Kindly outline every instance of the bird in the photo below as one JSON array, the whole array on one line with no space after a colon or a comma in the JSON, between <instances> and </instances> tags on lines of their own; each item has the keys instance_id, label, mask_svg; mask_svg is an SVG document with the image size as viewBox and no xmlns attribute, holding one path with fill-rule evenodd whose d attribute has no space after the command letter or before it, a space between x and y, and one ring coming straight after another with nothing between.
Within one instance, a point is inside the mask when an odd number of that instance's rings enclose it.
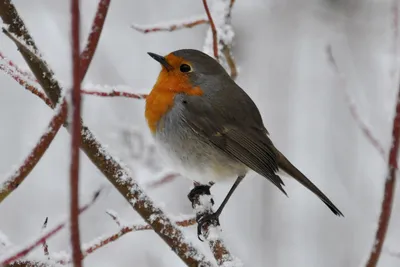
<instances>
[{"instance_id":1,"label":"bird","mask_svg":"<svg viewBox=\"0 0 400 267\"><path fill-rule=\"evenodd\" d=\"M286 195L283 182L279 175L281 170L296 180L313 193L337 216L345 216L321 190L316 186L277 149L269 137L269 133L264 124L259 110L248 94L235 82L221 65L212 57L198 50L192 49L180 49L163 56L151 52L147 54L161 64L161 70L151 91L146 98L145 111L145 116L149 128L154 138L156 146L162 158L182 175L199 183L216 182L234 180L233 184L228 193L216 211L198 220L198 232L205 223L218 219L232 194L250 170L254 171L267 179Z\"/></svg>"}]
</instances>

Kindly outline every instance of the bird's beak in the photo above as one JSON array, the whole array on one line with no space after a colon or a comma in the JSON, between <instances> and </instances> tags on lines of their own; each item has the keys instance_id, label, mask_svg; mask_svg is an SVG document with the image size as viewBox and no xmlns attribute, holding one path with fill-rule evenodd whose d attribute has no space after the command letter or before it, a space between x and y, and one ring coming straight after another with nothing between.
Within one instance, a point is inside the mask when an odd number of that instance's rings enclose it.
<instances>
[{"instance_id":1,"label":"bird's beak","mask_svg":"<svg viewBox=\"0 0 400 267\"><path fill-rule=\"evenodd\" d=\"M165 57L159 55L154 53L148 52L148 53L153 59L157 61L168 70L168 71L173 69L173 67L169 64L165 58Z\"/></svg>"}]
</instances>

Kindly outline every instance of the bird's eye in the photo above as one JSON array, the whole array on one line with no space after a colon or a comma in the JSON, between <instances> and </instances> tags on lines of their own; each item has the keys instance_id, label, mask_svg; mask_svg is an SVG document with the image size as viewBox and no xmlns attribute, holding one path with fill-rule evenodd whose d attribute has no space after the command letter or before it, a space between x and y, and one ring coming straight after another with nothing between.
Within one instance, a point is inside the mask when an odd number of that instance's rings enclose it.
<instances>
[{"instance_id":1,"label":"bird's eye","mask_svg":"<svg viewBox=\"0 0 400 267\"><path fill-rule=\"evenodd\" d=\"M181 66L180 64L180 71L184 73L189 72L191 71L191 67L190 66L186 64L182 64Z\"/></svg>"}]
</instances>

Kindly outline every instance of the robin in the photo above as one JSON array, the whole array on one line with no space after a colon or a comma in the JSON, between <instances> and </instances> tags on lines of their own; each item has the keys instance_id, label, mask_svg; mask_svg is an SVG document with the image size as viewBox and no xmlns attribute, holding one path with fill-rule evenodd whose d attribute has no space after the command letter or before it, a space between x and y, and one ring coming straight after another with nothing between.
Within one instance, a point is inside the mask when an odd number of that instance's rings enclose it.
<instances>
[{"instance_id":1,"label":"robin","mask_svg":"<svg viewBox=\"0 0 400 267\"><path fill-rule=\"evenodd\" d=\"M183 175L201 183L216 182L236 178L235 182L220 206L214 214L205 216L198 221L198 229L202 229L202 225L213 220L217 220L232 194L248 172L252 170L271 181L280 191L287 195L283 188L284 184L277 172L282 170L302 184L322 200L335 215L343 216L342 212L301 172L274 146L264 125L259 111L252 99L239 87L220 64L211 57L201 51L190 49L181 49L173 52L164 57L150 52L148 54L161 64L162 68L157 80L151 92L146 99L145 115L149 127L155 139L156 145L164 158L170 163Z\"/></svg>"}]
</instances>

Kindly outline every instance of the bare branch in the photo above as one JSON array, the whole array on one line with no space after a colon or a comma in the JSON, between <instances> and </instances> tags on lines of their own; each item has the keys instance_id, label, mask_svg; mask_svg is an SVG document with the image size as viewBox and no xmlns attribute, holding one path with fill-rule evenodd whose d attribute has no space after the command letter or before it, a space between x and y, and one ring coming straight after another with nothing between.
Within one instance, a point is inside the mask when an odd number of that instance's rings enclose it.
<instances>
[{"instance_id":1,"label":"bare branch","mask_svg":"<svg viewBox=\"0 0 400 267\"><path fill-rule=\"evenodd\" d=\"M381 207L381 213L379 219L379 223L378 228L376 232L373 247L371 253L367 262L366 267L374 267L377 265L382 249L383 244L385 239L391 215L394 195L395 189L396 175L398 151L400 142L400 85L399 87L399 92L396 101L396 111L395 116L393 120L392 135L392 145L389 153L388 166L388 176L385 182L384 192L384 196Z\"/></svg>"},{"instance_id":2,"label":"bare branch","mask_svg":"<svg viewBox=\"0 0 400 267\"><path fill-rule=\"evenodd\" d=\"M394 197L396 185L396 171L398 167L398 163L397 161L400 142L400 81L397 81L398 95L395 104L395 114L392 127L392 138L388 161L388 175L385 183L383 195L383 200L381 206L381 212L379 218L378 228L376 232L373 245L366 267L375 267L377 266L385 239L392 211ZM399 1L393 1L392 11L393 21L393 39L394 53L393 57L397 60L397 50L399 35L399 21L398 17L399 7Z\"/></svg>"},{"instance_id":3,"label":"bare branch","mask_svg":"<svg viewBox=\"0 0 400 267\"><path fill-rule=\"evenodd\" d=\"M73 65L72 69L73 83L72 95L71 96L72 100L71 104L72 112L71 149L70 183L70 217L71 221L70 225L72 253L73 263L74 267L82 267L82 254L80 246L79 215L79 163L80 155L79 150L80 144L81 122L80 120L81 116L81 77L83 78L86 73L91 57L84 57L81 65L80 56L80 13L79 0L71 0L71 18L72 40L72 44L71 48L72 52L72 61ZM81 71L81 66L83 67Z\"/></svg>"},{"instance_id":4,"label":"bare branch","mask_svg":"<svg viewBox=\"0 0 400 267\"><path fill-rule=\"evenodd\" d=\"M213 42L213 46L214 56L216 59L217 60L219 59L218 52L218 40L217 31L212 17L207 3L207 0L203 0L203 4L209 21L212 33Z\"/></svg>"},{"instance_id":5,"label":"bare branch","mask_svg":"<svg viewBox=\"0 0 400 267\"><path fill-rule=\"evenodd\" d=\"M92 60L96 50L107 15L111 0L100 0L98 6L98 7L91 29L86 46L82 53L80 57L81 61L81 66L80 73L81 81L83 81L89 67L91 60Z\"/></svg>"}]
</instances>

